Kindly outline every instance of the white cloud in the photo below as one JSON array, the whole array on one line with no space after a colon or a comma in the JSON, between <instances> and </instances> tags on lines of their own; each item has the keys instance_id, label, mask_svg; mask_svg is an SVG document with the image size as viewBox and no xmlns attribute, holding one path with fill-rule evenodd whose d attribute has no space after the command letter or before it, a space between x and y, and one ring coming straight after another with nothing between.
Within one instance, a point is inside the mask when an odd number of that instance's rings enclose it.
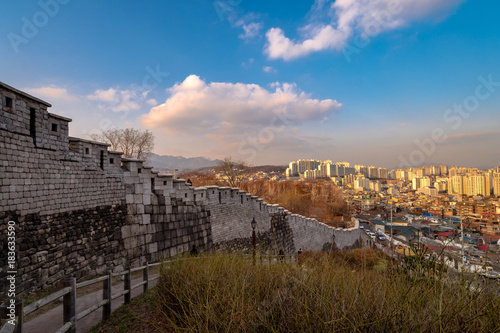
<instances>
[{"instance_id":1,"label":"white cloud","mask_svg":"<svg viewBox=\"0 0 500 333\"><path fill-rule=\"evenodd\" d=\"M172 95L164 103L154 108L141 118L142 125L149 128L158 128L170 135L205 135L213 141L230 139L236 142L243 140L243 136L251 134L267 127L297 126L310 121L319 121L330 114L340 110L341 104L331 99L320 100L311 98L310 94L298 90L295 84L283 83L274 83L271 91L255 84L216 82L207 83L195 75L190 75L181 83L176 84L167 91Z\"/></svg>"},{"instance_id":2,"label":"white cloud","mask_svg":"<svg viewBox=\"0 0 500 333\"><path fill-rule=\"evenodd\" d=\"M311 53L327 49L336 50L343 49L352 37L358 35L371 38L385 31L396 29L405 26L415 21L433 18L442 18L450 14L453 9L464 0L352 0L316 0L308 16L310 23L299 29L300 40L292 40L286 36L281 28L272 28L267 31L266 36L268 41L265 51L271 59L279 59L290 60L305 56Z\"/></svg>"},{"instance_id":3,"label":"white cloud","mask_svg":"<svg viewBox=\"0 0 500 333\"><path fill-rule=\"evenodd\" d=\"M117 90L113 88L109 88L108 90L96 90L93 94L86 96L89 100L106 102L111 103L118 102L118 92Z\"/></svg>"},{"instance_id":4,"label":"white cloud","mask_svg":"<svg viewBox=\"0 0 500 333\"><path fill-rule=\"evenodd\" d=\"M254 58L250 58L247 62L242 62L241 66L244 68L251 68L255 60Z\"/></svg>"},{"instance_id":5,"label":"white cloud","mask_svg":"<svg viewBox=\"0 0 500 333\"><path fill-rule=\"evenodd\" d=\"M251 39L259 36L260 34L261 29L263 28L263 24L260 22L251 22L247 24L242 20L238 20L240 21L236 22L236 26L241 26L245 32L241 34L240 33L239 38L244 39Z\"/></svg>"},{"instance_id":6,"label":"white cloud","mask_svg":"<svg viewBox=\"0 0 500 333\"><path fill-rule=\"evenodd\" d=\"M277 71L277 70L270 66L265 66L264 68L263 66L263 71L267 73L276 73Z\"/></svg>"},{"instance_id":7,"label":"white cloud","mask_svg":"<svg viewBox=\"0 0 500 333\"><path fill-rule=\"evenodd\" d=\"M156 99L149 99L145 102L149 105L153 105L152 106L159 104L158 103Z\"/></svg>"},{"instance_id":8,"label":"white cloud","mask_svg":"<svg viewBox=\"0 0 500 333\"><path fill-rule=\"evenodd\" d=\"M266 34L268 41L267 52L270 58L274 59L279 58L286 60L290 60L304 56L316 51L327 49L341 49L349 35L347 32L337 30L328 25L318 30L314 37L314 38L306 40L300 43L296 43L285 36L283 31L279 28L271 28Z\"/></svg>"},{"instance_id":9,"label":"white cloud","mask_svg":"<svg viewBox=\"0 0 500 333\"><path fill-rule=\"evenodd\" d=\"M239 36L240 39L248 40L260 37L262 30L264 26L262 22L259 22L259 15L253 13L249 13L239 18L235 15L229 16L228 19L232 26L238 28L242 27L243 31Z\"/></svg>"},{"instance_id":10,"label":"white cloud","mask_svg":"<svg viewBox=\"0 0 500 333\"><path fill-rule=\"evenodd\" d=\"M46 86L48 87L32 88L24 89L28 92L36 96L40 96L42 98L46 98L50 99L52 98L58 100L75 101L79 99L79 97L68 93L67 89L63 88L59 88L54 86Z\"/></svg>"},{"instance_id":11,"label":"white cloud","mask_svg":"<svg viewBox=\"0 0 500 333\"><path fill-rule=\"evenodd\" d=\"M91 94L86 96L87 100L101 102L99 105L100 108L117 112L132 111L141 110L141 103L145 102L147 103L149 102L145 100L149 92L150 91L141 91L137 90L129 89L122 90L113 88L108 88L110 89L104 90L100 89Z\"/></svg>"}]
</instances>

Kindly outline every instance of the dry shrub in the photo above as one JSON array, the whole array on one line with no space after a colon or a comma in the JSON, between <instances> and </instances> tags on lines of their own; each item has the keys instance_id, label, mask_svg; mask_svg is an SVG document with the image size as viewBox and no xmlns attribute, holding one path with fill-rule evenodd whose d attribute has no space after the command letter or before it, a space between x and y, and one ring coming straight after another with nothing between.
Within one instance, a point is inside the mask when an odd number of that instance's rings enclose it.
<instances>
[{"instance_id":1,"label":"dry shrub","mask_svg":"<svg viewBox=\"0 0 500 333\"><path fill-rule=\"evenodd\" d=\"M193 261L181 261L163 269L156 291L159 304L164 315L160 325L167 331L208 332L347 332L355 331L364 332L500 332L500 298L496 293L486 292L485 288L473 290L465 283L446 277L429 284L426 280L410 279L395 268L379 273L369 267L379 255L371 251L354 251L343 254L322 254L303 252L303 265L286 263L257 265L253 267L251 259L225 255L206 256ZM353 265L365 268L353 270Z\"/></svg>"},{"instance_id":2,"label":"dry shrub","mask_svg":"<svg viewBox=\"0 0 500 333\"><path fill-rule=\"evenodd\" d=\"M314 180L306 182L290 181L285 181L281 182L265 180L258 180L256 181L241 184L241 189L260 197L266 201L273 204L277 204L296 214L317 218L321 221L327 223L338 223L337 218L343 215L348 221L350 218L347 203L343 200L341 190L330 181L324 180Z\"/></svg>"}]
</instances>

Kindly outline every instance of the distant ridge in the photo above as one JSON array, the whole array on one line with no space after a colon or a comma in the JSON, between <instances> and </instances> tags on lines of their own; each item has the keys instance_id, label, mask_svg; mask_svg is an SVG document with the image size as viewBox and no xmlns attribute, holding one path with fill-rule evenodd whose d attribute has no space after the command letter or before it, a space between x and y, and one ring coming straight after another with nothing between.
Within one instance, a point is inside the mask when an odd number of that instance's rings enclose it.
<instances>
[{"instance_id":1,"label":"distant ridge","mask_svg":"<svg viewBox=\"0 0 500 333\"><path fill-rule=\"evenodd\" d=\"M160 169L171 169L169 170L178 169L179 171L188 170L192 170L196 169L209 167L213 167L219 164L220 160L214 160L203 157L199 157L187 158L180 156L163 155L159 155L152 153L148 158L148 162L153 168Z\"/></svg>"}]
</instances>

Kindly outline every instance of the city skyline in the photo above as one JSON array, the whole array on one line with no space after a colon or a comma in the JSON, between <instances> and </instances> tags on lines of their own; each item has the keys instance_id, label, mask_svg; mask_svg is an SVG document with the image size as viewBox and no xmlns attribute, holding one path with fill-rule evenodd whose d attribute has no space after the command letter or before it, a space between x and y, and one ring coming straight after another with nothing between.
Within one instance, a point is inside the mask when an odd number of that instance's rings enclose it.
<instances>
[{"instance_id":1,"label":"city skyline","mask_svg":"<svg viewBox=\"0 0 500 333\"><path fill-rule=\"evenodd\" d=\"M284 164L299 158L334 159L389 168L439 164L469 166L486 169L500 165L500 153L494 144L500 140L498 105L500 101L500 47L497 42L500 25L495 14L500 5L494 2L408 0L308 1L298 3L228 0L187 3L172 2L138 3L127 1L116 3L91 1L84 4L65 0L45 0L19 3L11 2L4 4L7 15L0 23L2 59L0 80L53 104L49 111L74 119L70 135L78 137L115 126L151 129L157 137L155 153L188 157L203 156L214 159L228 156L254 164Z\"/></svg>"},{"instance_id":2,"label":"city skyline","mask_svg":"<svg viewBox=\"0 0 500 333\"><path fill-rule=\"evenodd\" d=\"M465 165L452 164L438 163L432 163L421 165L398 167L392 168L388 168L382 165L376 165L372 163L363 164L359 163L352 163L349 161L334 161L331 159L314 159L316 158L309 159L300 158L284 163L287 165L293 162L297 162L302 160L309 161L318 161L318 162L335 164L339 165L344 164L348 166L353 167L358 165L368 167L385 168L389 170L389 171L393 170L416 169L427 168L435 166L435 167L444 166L448 168L476 168L480 170L485 170L500 169L500 164L485 168L481 168Z\"/></svg>"}]
</instances>

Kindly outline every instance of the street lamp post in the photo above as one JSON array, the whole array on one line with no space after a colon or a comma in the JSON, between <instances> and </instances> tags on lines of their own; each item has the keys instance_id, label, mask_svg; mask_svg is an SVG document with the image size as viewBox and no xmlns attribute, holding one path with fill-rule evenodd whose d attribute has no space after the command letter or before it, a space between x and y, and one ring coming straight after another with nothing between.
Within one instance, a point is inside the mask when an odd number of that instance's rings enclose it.
<instances>
[{"instance_id":1,"label":"street lamp post","mask_svg":"<svg viewBox=\"0 0 500 333\"><path fill-rule=\"evenodd\" d=\"M390 245L392 251L393 249L393 201L391 201L391 241Z\"/></svg>"},{"instance_id":2,"label":"street lamp post","mask_svg":"<svg viewBox=\"0 0 500 333\"><path fill-rule=\"evenodd\" d=\"M461 214L460 219L461 237L461 247L462 265L462 272L465 272L465 262L466 264L464 249L464 238L463 221L463 217Z\"/></svg>"},{"instance_id":3,"label":"street lamp post","mask_svg":"<svg viewBox=\"0 0 500 333\"><path fill-rule=\"evenodd\" d=\"M253 218L251 222L252 232L252 237L253 255L253 265L257 264L256 263L256 236L255 231L257 223L255 220L255 218Z\"/></svg>"}]
</instances>

